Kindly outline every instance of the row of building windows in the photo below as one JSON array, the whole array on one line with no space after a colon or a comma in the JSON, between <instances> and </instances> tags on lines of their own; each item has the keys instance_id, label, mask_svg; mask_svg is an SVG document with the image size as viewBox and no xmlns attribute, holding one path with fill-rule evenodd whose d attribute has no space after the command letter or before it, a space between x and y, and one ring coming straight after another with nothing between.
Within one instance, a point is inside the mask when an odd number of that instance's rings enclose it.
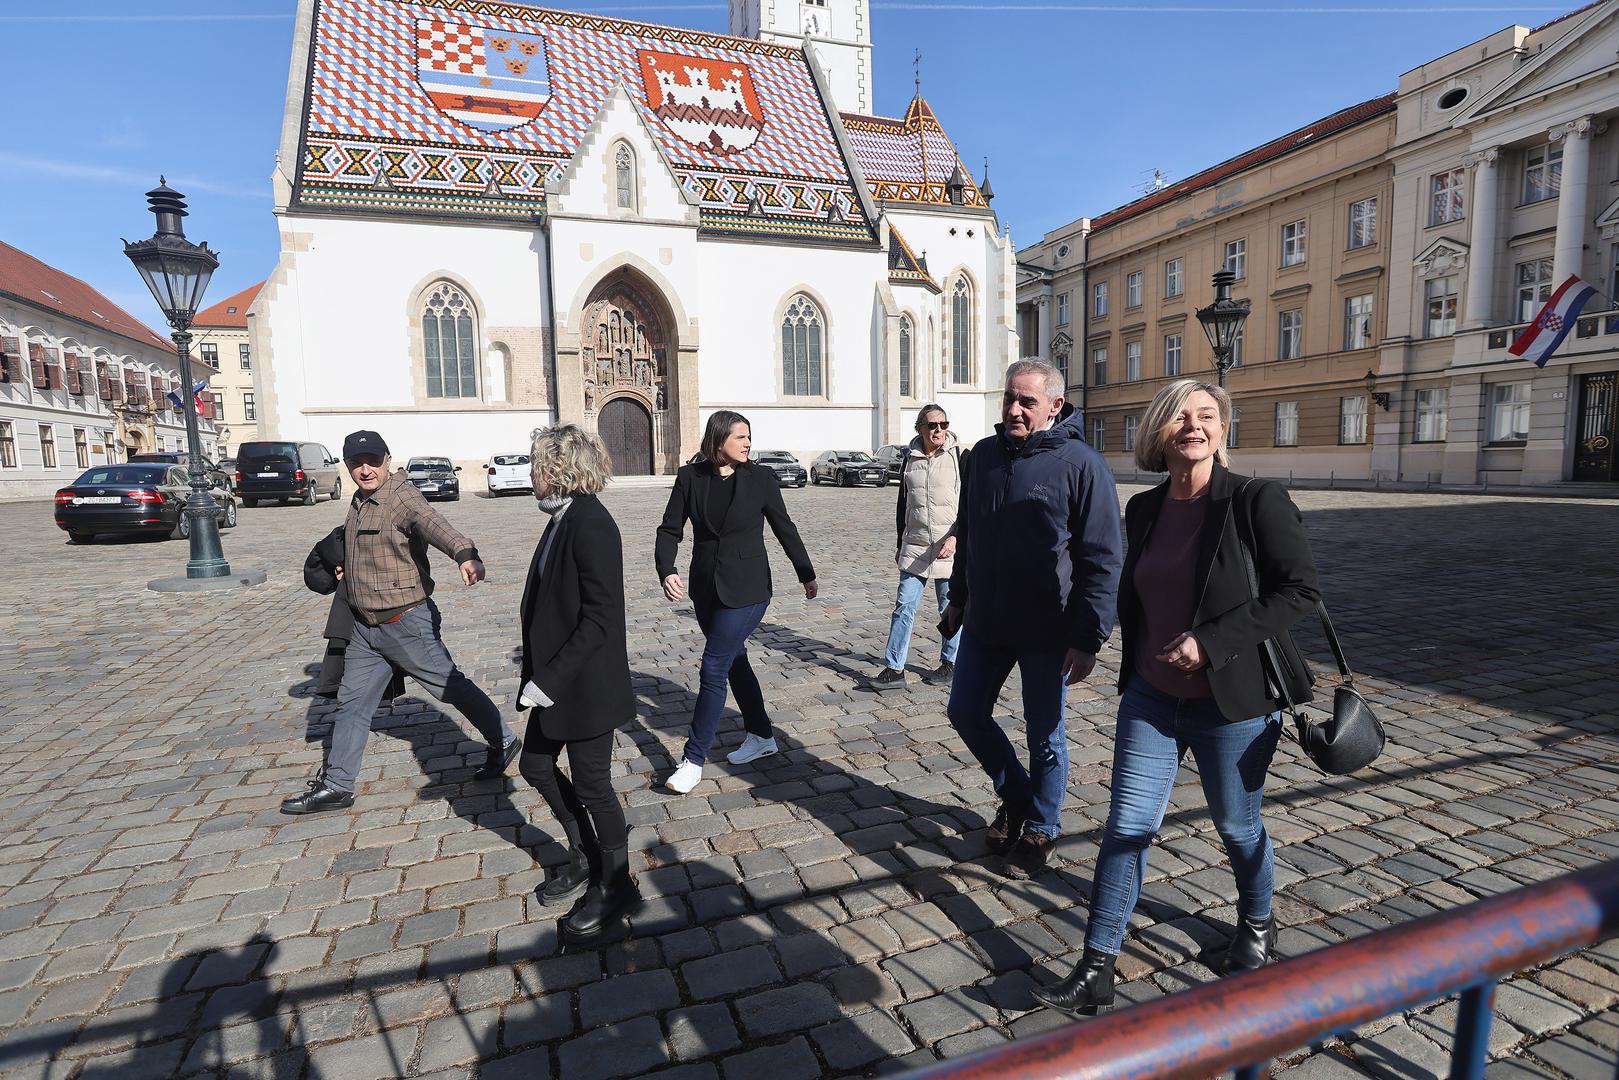
<instances>
[{"instance_id":1,"label":"row of building windows","mask_svg":"<svg viewBox=\"0 0 1619 1080\"><path fill-rule=\"evenodd\" d=\"M199 355L201 360L216 370L220 369L219 347L217 342L204 341L199 346ZM246 343L238 343L238 362L241 370L252 370L250 345Z\"/></svg>"},{"instance_id":2,"label":"row of building windows","mask_svg":"<svg viewBox=\"0 0 1619 1080\"><path fill-rule=\"evenodd\" d=\"M1526 381L1491 384L1488 406L1489 443L1496 445L1515 445L1528 440L1532 384ZM1428 388L1415 391L1413 444L1446 442L1448 431L1448 388ZM1364 445L1368 438L1368 397L1362 394L1344 396L1339 399L1338 442L1342 445ZM1272 446L1293 447L1299 445L1299 402L1282 400L1273 405ZM1091 422L1091 445L1100 452L1107 452L1108 423L1106 417L1096 417ZM1122 451L1134 451L1140 418L1134 415L1123 416ZM1228 448L1241 448L1241 409L1236 409L1227 433Z\"/></svg>"},{"instance_id":3,"label":"row of building windows","mask_svg":"<svg viewBox=\"0 0 1619 1080\"><path fill-rule=\"evenodd\" d=\"M0 421L0 469L20 468L15 431L12 421ZM53 469L66 466L59 464L55 425L40 423L37 427L43 469ZM77 468L88 469L90 464L88 434L87 429L74 427L73 443Z\"/></svg>"}]
</instances>

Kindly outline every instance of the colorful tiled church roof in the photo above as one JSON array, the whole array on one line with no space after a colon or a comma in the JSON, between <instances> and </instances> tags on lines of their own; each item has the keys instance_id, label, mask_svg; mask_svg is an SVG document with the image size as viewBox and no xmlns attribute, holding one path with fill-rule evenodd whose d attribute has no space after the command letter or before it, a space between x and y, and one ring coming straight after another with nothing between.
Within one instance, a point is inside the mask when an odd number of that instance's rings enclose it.
<instances>
[{"instance_id":1,"label":"colorful tiled church roof","mask_svg":"<svg viewBox=\"0 0 1619 1080\"><path fill-rule=\"evenodd\" d=\"M544 212L546 181L560 176L615 86L622 83L682 185L697 199L704 229L871 243L876 240L809 64L801 51L753 40L488 0L325 0L318 6L304 119L304 153L294 200L307 207L522 220Z\"/></svg>"},{"instance_id":2,"label":"colorful tiled church roof","mask_svg":"<svg viewBox=\"0 0 1619 1080\"><path fill-rule=\"evenodd\" d=\"M933 280L928 270L925 259L917 257L896 227L890 221L888 259L889 278L892 283L921 285L936 293L942 292L941 286Z\"/></svg>"},{"instance_id":3,"label":"colorful tiled church roof","mask_svg":"<svg viewBox=\"0 0 1619 1080\"><path fill-rule=\"evenodd\" d=\"M863 176L874 199L881 202L952 205L949 183L954 175L963 182L961 206L987 210L988 202L961 162L953 144L926 100L919 94L912 101L903 119L843 113L841 119Z\"/></svg>"},{"instance_id":4,"label":"colorful tiled church roof","mask_svg":"<svg viewBox=\"0 0 1619 1080\"><path fill-rule=\"evenodd\" d=\"M265 283L260 282L199 312L192 323L194 327L247 329L246 315L250 306Z\"/></svg>"}]
</instances>

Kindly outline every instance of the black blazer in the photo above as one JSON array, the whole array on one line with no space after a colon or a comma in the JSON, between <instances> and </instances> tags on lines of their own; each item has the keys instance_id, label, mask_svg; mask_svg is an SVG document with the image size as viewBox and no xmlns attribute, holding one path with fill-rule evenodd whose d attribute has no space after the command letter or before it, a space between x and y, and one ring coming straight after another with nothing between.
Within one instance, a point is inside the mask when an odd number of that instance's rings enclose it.
<instances>
[{"instance_id":1,"label":"black blazer","mask_svg":"<svg viewBox=\"0 0 1619 1080\"><path fill-rule=\"evenodd\" d=\"M313 546L302 569L306 587L319 594L334 596L323 635L326 639L348 642L353 636L354 619L345 584L334 572L342 566L344 558L344 526L340 525Z\"/></svg>"},{"instance_id":2,"label":"black blazer","mask_svg":"<svg viewBox=\"0 0 1619 1080\"><path fill-rule=\"evenodd\" d=\"M1287 629L1314 609L1320 598L1316 570L1299 511L1281 484L1254 479L1243 496L1253 528L1254 561L1259 584L1259 598L1252 597L1239 538L1237 493L1249 479L1216 464L1211 482L1208 511L1201 534L1194 586L1198 599L1190 628L1209 664L1207 674L1215 700L1225 720L1236 721L1275 711L1283 706L1267 677L1261 642ZM1168 492L1168 481L1130 498L1124 515L1128 548L1118 595L1123 654L1118 684L1121 693L1134 673L1142 614L1133 579L1134 568ZM1284 648L1290 647L1290 636L1281 635Z\"/></svg>"},{"instance_id":3,"label":"black blazer","mask_svg":"<svg viewBox=\"0 0 1619 1080\"><path fill-rule=\"evenodd\" d=\"M711 521L707 512L709 487L719 479L713 465L705 460L680 468L656 538L655 559L659 581L676 572L675 560L686 520L692 522L693 546L689 585L693 597L735 609L766 601L772 596L770 569L763 541L763 525L767 521L803 584L815 579L815 572L797 530L784 505L777 476L773 469L748 463L736 466L732 503L722 522Z\"/></svg>"},{"instance_id":4,"label":"black blazer","mask_svg":"<svg viewBox=\"0 0 1619 1080\"><path fill-rule=\"evenodd\" d=\"M528 722L550 739L573 741L596 737L632 721L635 710L627 653L621 536L615 521L596 496L576 495L560 519L551 521L545 535L555 534L542 577L538 563L545 536L535 548L521 602L522 650L521 676L524 683L531 681L555 703L536 710Z\"/></svg>"}]
</instances>

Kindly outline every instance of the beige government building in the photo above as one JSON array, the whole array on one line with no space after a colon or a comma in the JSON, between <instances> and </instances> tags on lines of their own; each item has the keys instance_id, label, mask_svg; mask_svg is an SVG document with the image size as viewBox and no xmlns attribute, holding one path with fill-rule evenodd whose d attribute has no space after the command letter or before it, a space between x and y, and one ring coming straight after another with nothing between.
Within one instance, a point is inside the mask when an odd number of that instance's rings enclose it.
<instances>
[{"instance_id":1,"label":"beige government building","mask_svg":"<svg viewBox=\"0 0 1619 1080\"><path fill-rule=\"evenodd\" d=\"M1194 313L1213 299L1211 275L1223 267L1236 273L1233 295L1253 305L1227 382L1237 408L1232 435L1241 469L1264 475L1326 480L1534 486L1619 480L1619 313L1611 299L1619 271L1619 131L1619 0L1603 0L1539 27L1512 26L1405 73L1392 94L1358 103L1114 210L1057 229L1018 254L1018 324L1023 354L1047 356L1066 369L1071 399L1084 408L1090 438L1122 476L1135 473L1130 453L1143 407L1165 382L1184 375L1212 375L1212 352ZM1599 289L1574 330L1542 370L1512 356L1507 348L1561 281L1573 274Z\"/></svg>"},{"instance_id":2,"label":"beige government building","mask_svg":"<svg viewBox=\"0 0 1619 1080\"><path fill-rule=\"evenodd\" d=\"M249 333L248 310L262 287L262 281L199 312L193 326L193 359L208 366L199 370L199 376L207 374L214 412L212 416L218 429L220 457L234 457L237 446L260 437L258 395L255 386L255 372Z\"/></svg>"}]
</instances>

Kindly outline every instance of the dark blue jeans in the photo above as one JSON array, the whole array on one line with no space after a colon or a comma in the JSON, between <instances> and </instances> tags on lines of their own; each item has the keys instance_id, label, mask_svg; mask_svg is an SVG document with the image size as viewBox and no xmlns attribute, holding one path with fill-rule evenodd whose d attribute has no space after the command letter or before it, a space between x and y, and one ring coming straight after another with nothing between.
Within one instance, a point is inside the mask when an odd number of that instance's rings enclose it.
<instances>
[{"instance_id":1,"label":"dark blue jeans","mask_svg":"<svg viewBox=\"0 0 1619 1080\"><path fill-rule=\"evenodd\" d=\"M1022 653L997 648L963 629L947 710L948 719L990 778L997 794L1003 801L1028 810L1027 828L1054 839L1060 832L1060 812L1065 798L1069 760L1063 716L1066 687L1060 673L1066 651ZM1029 766L1026 770L1004 731L993 718L995 702L1014 665L1020 669Z\"/></svg>"},{"instance_id":2,"label":"dark blue jeans","mask_svg":"<svg viewBox=\"0 0 1619 1080\"><path fill-rule=\"evenodd\" d=\"M1282 729L1280 712L1234 722L1224 720L1212 698L1177 699L1160 691L1134 676L1120 701L1113 763L1110 811L1098 857L1085 947L1117 955L1144 879L1148 849L1162 823L1181 758L1189 748L1195 760L1212 817L1232 865L1238 887L1237 911L1240 918L1261 922L1270 915L1273 880L1273 849L1260 817L1264 782Z\"/></svg>"},{"instance_id":3,"label":"dark blue jeans","mask_svg":"<svg viewBox=\"0 0 1619 1080\"><path fill-rule=\"evenodd\" d=\"M726 608L712 601L698 600L694 595L693 600L697 619L706 639L700 668L699 691L694 709L690 734L684 750L684 759L702 765L715 736L727 694L727 681L749 733L765 738L772 737L772 729L758 681L751 668L746 653L747 639L760 622L768 606L768 601L742 608Z\"/></svg>"}]
</instances>

